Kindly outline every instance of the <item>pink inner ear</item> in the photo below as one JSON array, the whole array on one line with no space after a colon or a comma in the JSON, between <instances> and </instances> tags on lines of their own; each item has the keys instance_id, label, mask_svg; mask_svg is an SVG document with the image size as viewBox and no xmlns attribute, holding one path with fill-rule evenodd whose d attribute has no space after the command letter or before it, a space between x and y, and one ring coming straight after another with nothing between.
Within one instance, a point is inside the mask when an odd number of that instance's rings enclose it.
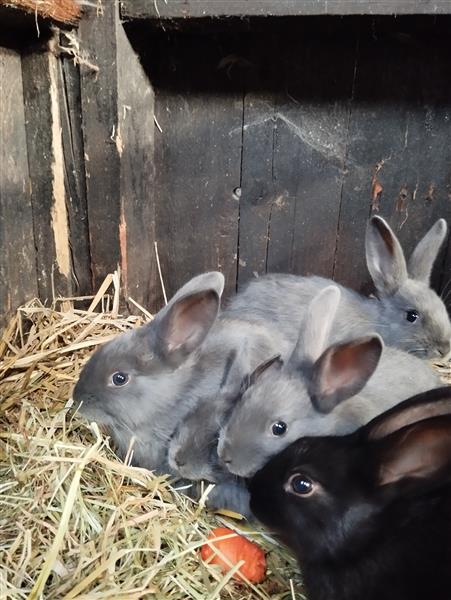
<instances>
[{"instance_id":1,"label":"pink inner ear","mask_svg":"<svg viewBox=\"0 0 451 600\"><path fill-rule=\"evenodd\" d=\"M173 308L167 337L167 348L169 352L173 352L182 346L191 342L195 343L202 340L206 334L214 319L216 314L217 306L216 302L212 303L212 296L216 300L216 295L210 291L202 294L197 294L181 301Z\"/></svg>"},{"instance_id":2,"label":"pink inner ear","mask_svg":"<svg viewBox=\"0 0 451 600\"><path fill-rule=\"evenodd\" d=\"M328 368L325 369L326 375L322 378L321 385L321 393L325 395L332 395L337 389L347 387L353 383L358 375L358 369L349 364L343 357L332 356L328 358Z\"/></svg>"},{"instance_id":3,"label":"pink inner ear","mask_svg":"<svg viewBox=\"0 0 451 600\"><path fill-rule=\"evenodd\" d=\"M406 431L400 432L398 438L383 452L379 474L379 481L380 485L390 484L404 478L425 478L433 475L451 463L451 424L448 420L444 422L439 419L431 419L412 426Z\"/></svg>"},{"instance_id":4,"label":"pink inner ear","mask_svg":"<svg viewBox=\"0 0 451 600\"><path fill-rule=\"evenodd\" d=\"M376 219L374 222L376 227L384 242L387 249L391 256L394 256L394 241L392 236L390 232L382 221Z\"/></svg>"},{"instance_id":5,"label":"pink inner ear","mask_svg":"<svg viewBox=\"0 0 451 600\"><path fill-rule=\"evenodd\" d=\"M321 393L329 395L341 388L345 388L366 383L366 381L371 375L377 365L380 354L374 355L374 345L380 343L376 340L372 339L368 341L356 343L344 344L335 348L329 352L324 366L323 375L321 383Z\"/></svg>"},{"instance_id":6,"label":"pink inner ear","mask_svg":"<svg viewBox=\"0 0 451 600\"><path fill-rule=\"evenodd\" d=\"M379 424L374 426L368 435L368 439L380 439L404 427L414 423L422 421L429 418L447 415L451 415L451 399L445 400L435 400L428 404L418 405L403 409L399 412L387 417Z\"/></svg>"}]
</instances>

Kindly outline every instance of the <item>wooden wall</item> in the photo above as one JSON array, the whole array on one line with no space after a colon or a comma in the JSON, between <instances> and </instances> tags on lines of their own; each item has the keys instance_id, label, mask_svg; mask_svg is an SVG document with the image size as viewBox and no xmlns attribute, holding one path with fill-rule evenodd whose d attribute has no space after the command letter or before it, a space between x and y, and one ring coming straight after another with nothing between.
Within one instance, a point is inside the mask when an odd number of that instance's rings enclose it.
<instances>
[{"instance_id":1,"label":"wooden wall","mask_svg":"<svg viewBox=\"0 0 451 600\"><path fill-rule=\"evenodd\" d=\"M451 83L448 75L451 53L448 37L450 20L421 19L321 18L254 21L249 27L218 29L210 35L198 35L201 27L150 34L148 28L127 27L156 91L155 114L162 131L156 131L156 229L162 238L162 263L172 293L184 278L203 268L221 268L228 276L229 291L243 282L266 271L289 271L301 274L319 273L359 289L369 288L364 258L364 235L367 218L375 211L388 218L409 253L415 242L440 216L451 222ZM450 254L444 249L433 280L438 287L450 271Z\"/></svg>"},{"instance_id":2,"label":"wooden wall","mask_svg":"<svg viewBox=\"0 0 451 600\"><path fill-rule=\"evenodd\" d=\"M162 302L154 251L156 240L169 296L192 275L208 269L220 269L226 276L229 295L251 277L269 270L324 274L359 289L368 290L363 248L365 222L373 211L387 217L408 251L438 216L451 221L451 103L449 17L353 18L319 17L197 23L162 28L131 22L122 27L116 4L104 3L103 14L90 9L78 30L79 49L71 34L31 47L27 39L0 47L0 321L22 302L38 294L42 299L92 293L107 273L121 266L125 293L154 311ZM448 243L438 262L433 283L441 289L450 275L451 249Z\"/></svg>"},{"instance_id":3,"label":"wooden wall","mask_svg":"<svg viewBox=\"0 0 451 600\"><path fill-rule=\"evenodd\" d=\"M77 32L63 32L52 36L43 28L38 39L36 29L19 31L15 39L0 30L0 43L7 39L8 47L0 48L0 278L0 324L21 303L36 296L47 302L58 296L87 295L96 290L107 274L120 266L125 293L144 305L155 307L159 301L155 294L156 266L154 251L153 153L154 149L153 90L120 24L117 5L109 2L102 13L89 8Z\"/></svg>"}]
</instances>

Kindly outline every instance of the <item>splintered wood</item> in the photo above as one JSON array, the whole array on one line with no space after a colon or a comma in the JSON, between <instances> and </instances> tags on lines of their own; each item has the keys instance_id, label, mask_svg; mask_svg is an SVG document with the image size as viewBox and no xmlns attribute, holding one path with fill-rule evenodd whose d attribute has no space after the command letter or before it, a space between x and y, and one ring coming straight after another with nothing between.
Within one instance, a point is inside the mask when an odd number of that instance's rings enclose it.
<instances>
[{"instance_id":1,"label":"splintered wood","mask_svg":"<svg viewBox=\"0 0 451 600\"><path fill-rule=\"evenodd\" d=\"M0 0L0 5L3 5L23 10L28 13L33 13L43 18L54 20L61 23L76 24L81 15L81 5L75 0Z\"/></svg>"}]
</instances>

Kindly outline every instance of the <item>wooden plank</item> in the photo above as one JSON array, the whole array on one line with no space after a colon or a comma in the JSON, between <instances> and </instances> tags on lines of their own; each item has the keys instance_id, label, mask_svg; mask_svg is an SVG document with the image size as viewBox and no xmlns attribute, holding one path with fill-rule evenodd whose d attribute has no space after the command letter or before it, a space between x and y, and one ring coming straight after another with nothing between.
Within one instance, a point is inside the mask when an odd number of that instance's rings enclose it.
<instances>
[{"instance_id":1,"label":"wooden plank","mask_svg":"<svg viewBox=\"0 0 451 600\"><path fill-rule=\"evenodd\" d=\"M451 3L447 0L380 0L204 0L155 0L151 3L147 0L122 0L121 16L126 19L151 19L149 20L201 18L269 16L328 15L391 15L414 14L451 14Z\"/></svg>"},{"instance_id":2,"label":"wooden plank","mask_svg":"<svg viewBox=\"0 0 451 600\"><path fill-rule=\"evenodd\" d=\"M64 163L58 95L58 70L57 59L51 52L38 52L22 56L22 65L29 171L31 180L34 233L37 252L38 286L40 299L49 300L58 295L71 295L73 291L71 276L71 258L66 197Z\"/></svg>"},{"instance_id":3,"label":"wooden plank","mask_svg":"<svg viewBox=\"0 0 451 600\"><path fill-rule=\"evenodd\" d=\"M246 84L256 91L246 94L245 102L240 217L240 250L239 283L268 271L278 271L331 276L332 272L342 179L349 108L355 61L355 38L348 31L345 37L329 35L326 41L317 33L284 31L282 36L280 31L272 37L258 35L249 43L254 50L250 61L260 73L255 81ZM336 62L329 59L331 55L339 57ZM267 81L264 75L265 71L271 73Z\"/></svg>"},{"instance_id":4,"label":"wooden plank","mask_svg":"<svg viewBox=\"0 0 451 600\"><path fill-rule=\"evenodd\" d=\"M301 42L297 34L280 48L282 65L285 65L284 94L280 96L276 106L277 129L273 170L277 191L271 222L271 236L268 261L268 271L289 271L299 274L315 274L328 277L332 276L346 148L347 131L355 63L356 41L352 31L341 30L339 34L322 37L315 32L303 34Z\"/></svg>"},{"instance_id":5,"label":"wooden plank","mask_svg":"<svg viewBox=\"0 0 451 600\"><path fill-rule=\"evenodd\" d=\"M20 55L13 51L0 47L0 105L2 110L0 122L0 294L0 327L4 324L7 317L21 304L37 295L36 257L35 253L32 216L29 172L28 167L21 65Z\"/></svg>"},{"instance_id":6,"label":"wooden plank","mask_svg":"<svg viewBox=\"0 0 451 600\"><path fill-rule=\"evenodd\" d=\"M424 37L412 35L395 36L376 31L362 31L356 81L352 109L347 157L347 175L343 186L342 206L334 275L338 281L359 289L366 289L368 278L364 257L364 240L366 220L373 211L388 217L408 255L421 235L440 217L451 219L450 180L451 149L449 143L451 129L450 82L446 75L450 58L450 51L446 36L434 35L433 31ZM438 286L440 273L435 274L434 283Z\"/></svg>"},{"instance_id":7,"label":"wooden plank","mask_svg":"<svg viewBox=\"0 0 451 600\"><path fill-rule=\"evenodd\" d=\"M58 62L58 91L61 121L64 162L65 187L67 191L67 205L74 288L74 293L78 295L87 295L93 293L91 266L86 193L86 185L81 113L81 100L80 79L78 66L74 64L73 58L63 55ZM60 44L64 47L67 41L61 33L62 38Z\"/></svg>"},{"instance_id":8,"label":"wooden plank","mask_svg":"<svg viewBox=\"0 0 451 600\"><path fill-rule=\"evenodd\" d=\"M80 43L87 54L89 64L80 64L81 99L86 178L86 186L91 254L91 265L94 289L99 286L107 274L115 270L121 263L119 237L120 215L120 157L118 147L117 81L115 20L115 3L105 3L102 12L97 13L94 7L86 7L86 17L81 21L79 29Z\"/></svg>"},{"instance_id":9,"label":"wooden plank","mask_svg":"<svg viewBox=\"0 0 451 600\"><path fill-rule=\"evenodd\" d=\"M239 236L239 257L238 280L239 287L251 278L265 273L267 269L272 211L273 207L277 200L277 192L274 186L273 177L274 139L276 123L275 110L275 92L248 92L245 97L244 106L242 163L240 205Z\"/></svg>"},{"instance_id":10,"label":"wooden plank","mask_svg":"<svg viewBox=\"0 0 451 600\"><path fill-rule=\"evenodd\" d=\"M154 312L162 306L160 282L158 277L154 244L155 238L154 152L155 130L154 116L155 98L151 83L118 18L116 22L118 87L118 115L117 146L120 156L120 195L121 211L120 232L121 262L123 281L126 295ZM134 306L129 303L129 309L133 312Z\"/></svg>"},{"instance_id":11,"label":"wooden plank","mask_svg":"<svg viewBox=\"0 0 451 600\"><path fill-rule=\"evenodd\" d=\"M244 85L245 93L244 98L241 179L239 232L239 250L238 281L239 287L251 278L266 273L271 237L271 228L273 209L278 201L278 194L273 177L275 136L277 124L277 118L275 107L277 92L281 84L274 59L280 50L277 45L280 40L276 32L263 36L251 32L247 37L247 43L237 52L245 57L248 64ZM287 231L285 239L290 237Z\"/></svg>"},{"instance_id":12,"label":"wooden plank","mask_svg":"<svg viewBox=\"0 0 451 600\"><path fill-rule=\"evenodd\" d=\"M234 292L236 284L236 263L238 228L238 198L235 191L240 184L242 110L242 94L228 74L227 65L220 64L227 52L219 42L203 36L166 41L165 35L158 49L153 46L144 65L147 72L152 74L156 93L156 118L162 132L156 130L155 155L157 178L155 196L157 200L156 213L156 233L164 277L169 295L192 276L206 270L219 269L224 273L226 280L226 293Z\"/></svg>"}]
</instances>

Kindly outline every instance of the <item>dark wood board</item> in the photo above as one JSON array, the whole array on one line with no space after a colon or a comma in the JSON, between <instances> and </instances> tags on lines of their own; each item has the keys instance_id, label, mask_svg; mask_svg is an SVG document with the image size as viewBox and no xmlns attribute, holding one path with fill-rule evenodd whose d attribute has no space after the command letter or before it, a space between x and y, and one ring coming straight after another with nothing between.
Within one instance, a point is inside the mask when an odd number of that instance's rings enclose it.
<instances>
[{"instance_id":1,"label":"dark wood board","mask_svg":"<svg viewBox=\"0 0 451 600\"><path fill-rule=\"evenodd\" d=\"M120 204L121 208L120 239L122 276L126 297L130 297L153 312L161 308L161 289L158 276L154 243L155 239L155 198L154 189L155 181L154 152L155 134L154 111L155 98L152 86L118 18L116 22L118 89L118 128L120 156ZM136 311L136 307L129 302L129 311Z\"/></svg>"},{"instance_id":2,"label":"dark wood board","mask_svg":"<svg viewBox=\"0 0 451 600\"><path fill-rule=\"evenodd\" d=\"M93 293L87 205L86 194L85 161L82 128L80 77L78 66L74 64L73 58L63 55L58 63L58 88L65 172L65 185L67 193L67 205L70 235L70 243L72 262L72 272L74 283L74 292L78 295L88 295ZM65 45L68 41L62 36L61 45Z\"/></svg>"},{"instance_id":3,"label":"dark wood board","mask_svg":"<svg viewBox=\"0 0 451 600\"><path fill-rule=\"evenodd\" d=\"M31 203L30 183L28 167L21 65L21 59L18 53L0 47L0 104L2 111L0 121L0 302L0 326L4 325L5 321L20 304L36 296L38 291Z\"/></svg>"},{"instance_id":4,"label":"dark wood board","mask_svg":"<svg viewBox=\"0 0 451 600\"><path fill-rule=\"evenodd\" d=\"M83 136L85 159L87 201L93 282L94 289L98 288L107 274L114 271L121 263L119 238L120 212L120 158L118 150L117 79L115 22L116 19L114 3L105 3L101 13L90 7L86 7L86 15L80 24L79 31L80 43L87 55L89 64L80 64L81 97Z\"/></svg>"},{"instance_id":5,"label":"dark wood board","mask_svg":"<svg viewBox=\"0 0 451 600\"><path fill-rule=\"evenodd\" d=\"M364 289L368 278L364 258L365 225L369 216L376 212L388 218L408 255L421 235L440 217L451 219L450 187L451 151L449 144L451 136L450 84L447 76L450 54L446 37L414 37L407 35L388 35L375 29L372 35L361 35L354 96L352 102L346 165L347 174L344 181L334 276L337 280L358 289ZM438 286L440 282L440 263L433 283Z\"/></svg>"},{"instance_id":6,"label":"dark wood board","mask_svg":"<svg viewBox=\"0 0 451 600\"><path fill-rule=\"evenodd\" d=\"M266 272L271 238L271 219L277 192L273 179L274 149L276 125L275 106L278 74L275 69L273 57L277 51L277 36L270 35L251 34L247 39L247 44L237 54L242 55L248 68L245 73L244 90L244 105L242 129L242 149L240 199L238 287L249 279Z\"/></svg>"},{"instance_id":7,"label":"dark wood board","mask_svg":"<svg viewBox=\"0 0 451 600\"><path fill-rule=\"evenodd\" d=\"M166 289L169 297L191 277L203 271L218 269L226 276L226 294L235 290L236 276L239 201L236 191L240 184L242 108L241 84L236 85L227 63L220 62L231 53L215 40L200 37L174 40L163 35L150 50L146 71L156 90L155 115L158 125L155 130L156 198L156 237Z\"/></svg>"},{"instance_id":8,"label":"dark wood board","mask_svg":"<svg viewBox=\"0 0 451 600\"><path fill-rule=\"evenodd\" d=\"M73 291L71 272L71 256L69 238L69 230L64 179L64 165L58 95L58 69L57 58L49 52L41 51L23 55L22 66L29 171L31 186L31 196L33 212L34 236L37 254L37 263L39 296L43 300L51 300L55 297L72 295Z\"/></svg>"},{"instance_id":9,"label":"dark wood board","mask_svg":"<svg viewBox=\"0 0 451 600\"><path fill-rule=\"evenodd\" d=\"M232 17L274 16L321 15L391 15L414 14L451 14L451 4L446 0L294 0L134 0L121 0L121 14L124 19L174 19Z\"/></svg>"},{"instance_id":10,"label":"dark wood board","mask_svg":"<svg viewBox=\"0 0 451 600\"><path fill-rule=\"evenodd\" d=\"M268 271L289 271L299 274L316 274L330 277L333 272L333 265L340 206L341 188L343 180L347 133L355 65L356 41L350 32L346 36L330 34L323 39L315 34L302 36L302 42L297 35L284 44L281 59L284 69L284 93L279 96L277 107L277 122L276 149L274 161L274 177L279 199L275 204L271 224L271 239ZM291 247L287 245L286 235L291 239ZM330 56L338 56L337 61L331 61Z\"/></svg>"},{"instance_id":11,"label":"dark wood board","mask_svg":"<svg viewBox=\"0 0 451 600\"><path fill-rule=\"evenodd\" d=\"M240 206L238 287L251 278L265 273L267 269L272 211L276 198L276 191L272 179L274 155L274 140L276 123L275 114L275 92L271 91L258 92L248 91L245 96L244 108Z\"/></svg>"}]
</instances>

